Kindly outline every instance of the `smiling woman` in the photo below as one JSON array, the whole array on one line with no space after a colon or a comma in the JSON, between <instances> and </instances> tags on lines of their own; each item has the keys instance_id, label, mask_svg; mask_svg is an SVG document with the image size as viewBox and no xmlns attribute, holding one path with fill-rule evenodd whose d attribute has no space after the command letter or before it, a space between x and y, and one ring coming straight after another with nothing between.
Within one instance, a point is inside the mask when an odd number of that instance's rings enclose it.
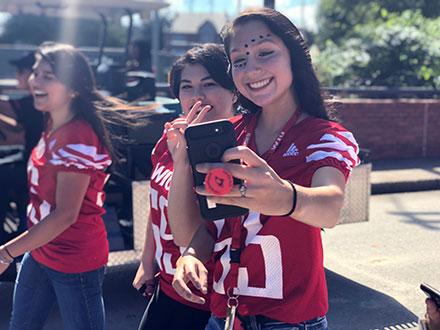
<instances>
[{"instance_id":1,"label":"smiling woman","mask_svg":"<svg viewBox=\"0 0 440 330\"><path fill-rule=\"evenodd\" d=\"M227 218L214 224L204 221L194 200L187 200L175 213L169 208L169 220L176 241L188 247L178 263L173 282L175 290L187 300L200 304L206 302L192 286L204 292L210 288L205 261L209 260L214 263L211 302L212 315L205 330L242 328L247 329L305 329L328 330L326 315L328 306L320 228L330 228L336 225L343 202L345 185L352 168L359 163L357 144L352 134L339 124L331 121L320 93L320 86L315 74L307 47L298 30L285 16L274 10L264 8L243 12L224 31L224 45L231 64L231 72L237 91L239 104L252 111L233 123L239 146L225 151L221 163L197 164L196 171L206 174L214 168L223 168L243 183L233 187L229 193L218 196L201 186L196 188L196 192L209 198L211 202L242 207L251 210L244 216ZM174 188L183 178L179 175L171 180L170 197Z\"/></svg>"},{"instance_id":2,"label":"smiling woman","mask_svg":"<svg viewBox=\"0 0 440 330\"><path fill-rule=\"evenodd\" d=\"M186 145L182 133L189 124L218 119L226 119L234 115L234 105L235 97L233 91L234 86L227 72L228 62L222 46L214 44L204 44L193 48L176 60L170 72L170 87L172 92L179 100L182 106L183 116L172 123L166 123L166 132L155 146L152 155L153 171L150 184L150 215L148 220L146 237L140 266L132 285L150 300L138 329L160 330L165 329L200 330L204 328L210 315L209 310L209 294L204 292L205 304L195 304L179 296L172 287L173 276L181 250L170 231L169 217L179 212L188 199L192 200L195 196L191 185L187 184L187 179L191 180L191 174L186 160ZM154 291L154 275L156 270L155 261L159 268L159 289ZM182 182L176 182L172 193L169 184L171 177L180 178Z\"/></svg>"},{"instance_id":3,"label":"smiling woman","mask_svg":"<svg viewBox=\"0 0 440 330\"><path fill-rule=\"evenodd\" d=\"M104 329L104 307L102 297L102 284L105 266L108 259L108 242L103 220L104 185L108 177L106 170L112 164L111 147L100 111L116 109L117 104L98 95L91 69L85 57L72 46L53 43L44 43L37 50L36 61L29 82L36 109L47 113L47 126L37 146L33 149L28 166L28 181L30 196L27 218L28 230L0 247L0 274L4 271L14 259L24 253L15 288L10 329L22 329L32 322L33 327L42 328L53 304L57 301L66 329Z\"/></svg>"}]
</instances>

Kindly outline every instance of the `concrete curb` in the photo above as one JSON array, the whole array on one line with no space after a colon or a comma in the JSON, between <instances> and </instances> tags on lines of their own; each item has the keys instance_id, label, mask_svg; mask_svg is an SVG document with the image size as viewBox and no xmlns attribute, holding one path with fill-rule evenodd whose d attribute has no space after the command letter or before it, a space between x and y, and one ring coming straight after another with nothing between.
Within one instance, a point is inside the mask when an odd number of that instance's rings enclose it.
<instances>
[{"instance_id":1,"label":"concrete curb","mask_svg":"<svg viewBox=\"0 0 440 330\"><path fill-rule=\"evenodd\" d=\"M436 190L440 190L440 179L428 179L430 180L408 181L399 181L391 182L371 183L371 193L372 195L392 193L411 192L421 191Z\"/></svg>"}]
</instances>

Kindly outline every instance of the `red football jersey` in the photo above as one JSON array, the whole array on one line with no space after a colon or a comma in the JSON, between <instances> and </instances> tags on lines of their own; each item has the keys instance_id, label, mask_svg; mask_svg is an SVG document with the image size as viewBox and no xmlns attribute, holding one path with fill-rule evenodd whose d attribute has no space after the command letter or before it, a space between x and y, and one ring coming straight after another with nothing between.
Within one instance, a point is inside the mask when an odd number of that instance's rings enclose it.
<instances>
[{"instance_id":1,"label":"red football jersey","mask_svg":"<svg viewBox=\"0 0 440 330\"><path fill-rule=\"evenodd\" d=\"M173 162L167 146L166 136L164 134L156 145L152 152L151 158L153 167L150 182L150 208L155 246L155 257L160 269L160 289L167 295L173 299L181 303L198 309L209 310L209 294L204 296L206 300L205 305L195 304L190 302L178 295L172 286L172 282L176 267L176 262L185 249L176 245L173 240L173 236L168 225L168 216L167 212L168 200L168 193L173 172ZM198 291L192 286L190 286L192 290ZM209 267L209 263L205 266ZM211 273L211 269L207 270Z\"/></svg>"},{"instance_id":2,"label":"red football jersey","mask_svg":"<svg viewBox=\"0 0 440 330\"><path fill-rule=\"evenodd\" d=\"M30 192L30 202L28 206L28 227L31 227L43 219L56 208L56 180L58 172L76 172L90 174L90 182L76 222L49 243L31 252L32 256L39 262L58 271L68 273L74 273L90 271L98 268L106 264L108 259L108 244L106 230L101 216L104 212L103 204L105 199L104 186L108 176L105 172L106 168L111 164L111 158L88 123L79 119L75 119L62 126L50 135L45 131L38 144L33 150L28 165L28 180Z\"/></svg>"},{"instance_id":3,"label":"red football jersey","mask_svg":"<svg viewBox=\"0 0 440 330\"><path fill-rule=\"evenodd\" d=\"M239 294L239 305L238 310L241 315L263 315L270 318L289 323L296 323L325 315L328 309L327 289L323 264L323 254L320 228L316 228L287 217L269 216L251 211L244 219L241 228L241 244L242 248L237 281L232 278L229 252L232 238L232 228L237 219L229 219L210 227L212 233L216 236L220 235L216 242L214 250L214 269L213 292L211 299L211 310L217 317L226 317L227 293L238 282L235 292ZM310 117L296 124L288 123L272 147L265 154L261 155L280 176L302 186L310 187L313 174L318 168L326 166L334 167L341 171L347 179L352 168L358 164L358 147L353 135L339 124L320 119ZM257 150L253 136L258 115L248 115L235 124L236 133L239 144L247 144L251 149Z\"/></svg>"}]
</instances>

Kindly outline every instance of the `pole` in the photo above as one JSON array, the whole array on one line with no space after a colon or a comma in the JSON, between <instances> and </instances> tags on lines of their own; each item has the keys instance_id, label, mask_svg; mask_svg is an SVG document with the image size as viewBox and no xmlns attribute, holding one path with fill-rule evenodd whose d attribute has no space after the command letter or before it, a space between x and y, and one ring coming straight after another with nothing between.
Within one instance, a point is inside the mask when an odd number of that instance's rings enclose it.
<instances>
[{"instance_id":1,"label":"pole","mask_svg":"<svg viewBox=\"0 0 440 330\"><path fill-rule=\"evenodd\" d=\"M264 6L270 8L274 9L275 7L275 0L264 0Z\"/></svg>"},{"instance_id":2,"label":"pole","mask_svg":"<svg viewBox=\"0 0 440 330\"><path fill-rule=\"evenodd\" d=\"M152 63L153 71L156 75L158 74L159 56L159 50L160 28L160 20L158 10L154 10L152 16L153 14L152 20L153 18L152 39Z\"/></svg>"}]
</instances>

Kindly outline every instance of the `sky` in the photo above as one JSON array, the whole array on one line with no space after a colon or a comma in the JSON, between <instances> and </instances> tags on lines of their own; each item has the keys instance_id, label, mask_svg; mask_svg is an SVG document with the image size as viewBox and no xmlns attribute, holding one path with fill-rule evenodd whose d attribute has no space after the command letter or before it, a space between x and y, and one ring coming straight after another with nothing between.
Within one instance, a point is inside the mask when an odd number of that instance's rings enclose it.
<instances>
[{"instance_id":1,"label":"sky","mask_svg":"<svg viewBox=\"0 0 440 330\"><path fill-rule=\"evenodd\" d=\"M190 11L191 9L195 12L210 12L211 10L215 12L226 12L231 15L235 15L239 10L238 8L244 9L251 6L262 6L264 2L263 0L168 0L167 2L170 4L169 11ZM319 0L275 0L275 8L290 18L293 22L299 26L304 26L314 31L316 30L316 11Z\"/></svg>"}]
</instances>

